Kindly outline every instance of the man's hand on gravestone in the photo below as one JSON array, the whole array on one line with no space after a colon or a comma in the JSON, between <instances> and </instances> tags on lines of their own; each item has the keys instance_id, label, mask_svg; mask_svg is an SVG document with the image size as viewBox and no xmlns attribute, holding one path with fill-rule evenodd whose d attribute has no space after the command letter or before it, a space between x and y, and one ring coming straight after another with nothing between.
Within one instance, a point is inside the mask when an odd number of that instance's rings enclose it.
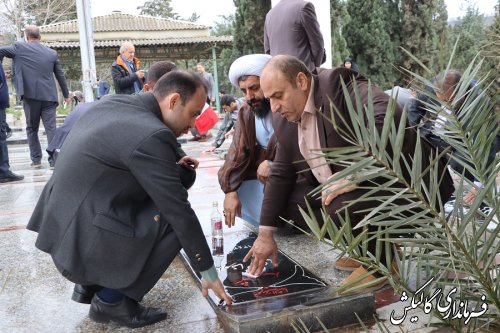
<instances>
[{"instance_id":1,"label":"man's hand on gravestone","mask_svg":"<svg viewBox=\"0 0 500 333\"><path fill-rule=\"evenodd\" d=\"M259 228L259 234L252 247L247 254L243 260L243 262L247 262L250 258L251 260L250 266L247 269L247 273L258 277L263 273L266 262L270 256L274 267L277 267L278 263L278 248L276 243L274 239L274 230Z\"/></svg>"},{"instance_id":2,"label":"man's hand on gravestone","mask_svg":"<svg viewBox=\"0 0 500 333\"><path fill-rule=\"evenodd\" d=\"M218 278L211 282L210 282L204 279L202 279L202 295L205 297L209 296L208 295L208 289L212 289L217 297L225 302L225 304L230 305L232 304L232 300L230 296L226 293L222 283L219 278Z\"/></svg>"}]
</instances>

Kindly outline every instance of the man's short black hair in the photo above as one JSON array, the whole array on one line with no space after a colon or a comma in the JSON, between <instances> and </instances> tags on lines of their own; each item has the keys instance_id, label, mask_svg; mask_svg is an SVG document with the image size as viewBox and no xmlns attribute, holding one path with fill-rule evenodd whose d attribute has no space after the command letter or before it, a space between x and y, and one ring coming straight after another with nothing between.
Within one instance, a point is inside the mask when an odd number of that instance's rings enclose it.
<instances>
[{"instance_id":1,"label":"man's short black hair","mask_svg":"<svg viewBox=\"0 0 500 333\"><path fill-rule=\"evenodd\" d=\"M235 98L233 96L229 95L225 95L221 97L220 102L221 106L229 106L233 103L235 102Z\"/></svg>"},{"instance_id":2,"label":"man's short black hair","mask_svg":"<svg viewBox=\"0 0 500 333\"><path fill-rule=\"evenodd\" d=\"M162 76L156 83L154 87L153 92L157 100L161 100L170 94L176 92L180 94L182 103L185 104L196 92L198 88L202 88L206 95L208 90L204 80L197 74L191 71L181 70L174 70Z\"/></svg>"},{"instance_id":3,"label":"man's short black hair","mask_svg":"<svg viewBox=\"0 0 500 333\"><path fill-rule=\"evenodd\" d=\"M147 73L146 83L150 85L155 85L156 83L162 76L171 71L177 69L176 65L173 62L169 61L161 61L154 63L149 69Z\"/></svg>"}]
</instances>

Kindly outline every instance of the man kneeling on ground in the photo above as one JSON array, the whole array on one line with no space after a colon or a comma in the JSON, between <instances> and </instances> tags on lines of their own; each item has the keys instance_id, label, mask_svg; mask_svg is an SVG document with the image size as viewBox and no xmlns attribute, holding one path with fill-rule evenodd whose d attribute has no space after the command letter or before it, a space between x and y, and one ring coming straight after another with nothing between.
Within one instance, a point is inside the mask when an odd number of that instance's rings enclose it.
<instances>
[{"instance_id":1,"label":"man kneeling on ground","mask_svg":"<svg viewBox=\"0 0 500 333\"><path fill-rule=\"evenodd\" d=\"M202 295L207 296L209 288L229 305L232 300L226 293L214 267L211 252L199 222L187 199L187 191L181 183L177 163L177 137L192 127L206 100L206 86L197 74L184 71L172 71L161 78L156 84L153 92L136 95L115 95L98 102L78 119L67 138L53 174L42 193L27 228L39 233L35 246L52 256L55 265L65 278L77 284L73 298L84 303L91 299L89 317L94 321L106 323L112 321L128 327L141 327L166 319L167 313L161 310L138 304L153 287L183 247L193 268L202 274Z\"/></svg>"}]
</instances>

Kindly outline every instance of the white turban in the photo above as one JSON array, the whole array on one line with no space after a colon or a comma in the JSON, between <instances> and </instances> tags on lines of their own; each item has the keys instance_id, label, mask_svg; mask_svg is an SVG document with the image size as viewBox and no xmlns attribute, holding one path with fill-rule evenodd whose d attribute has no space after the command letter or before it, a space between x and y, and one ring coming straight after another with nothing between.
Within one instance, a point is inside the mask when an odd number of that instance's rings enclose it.
<instances>
[{"instance_id":1,"label":"white turban","mask_svg":"<svg viewBox=\"0 0 500 333\"><path fill-rule=\"evenodd\" d=\"M258 76L260 77L262 71L267 62L271 59L271 56L266 54L252 54L243 56L235 60L230 67L228 76L230 81L235 87L239 88L238 79L242 76L249 75Z\"/></svg>"}]
</instances>

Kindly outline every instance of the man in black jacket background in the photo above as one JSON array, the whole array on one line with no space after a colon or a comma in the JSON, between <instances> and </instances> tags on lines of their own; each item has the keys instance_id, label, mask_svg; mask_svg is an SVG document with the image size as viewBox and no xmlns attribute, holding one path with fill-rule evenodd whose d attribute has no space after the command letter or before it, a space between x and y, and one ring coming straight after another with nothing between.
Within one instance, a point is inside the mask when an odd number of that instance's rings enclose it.
<instances>
[{"instance_id":1,"label":"man in black jacket background","mask_svg":"<svg viewBox=\"0 0 500 333\"><path fill-rule=\"evenodd\" d=\"M123 42L120 48L120 53L115 61L112 65L111 72L116 94L130 94L139 93L143 87L145 71L140 70L140 60L135 55L135 46L130 42Z\"/></svg>"}]
</instances>

